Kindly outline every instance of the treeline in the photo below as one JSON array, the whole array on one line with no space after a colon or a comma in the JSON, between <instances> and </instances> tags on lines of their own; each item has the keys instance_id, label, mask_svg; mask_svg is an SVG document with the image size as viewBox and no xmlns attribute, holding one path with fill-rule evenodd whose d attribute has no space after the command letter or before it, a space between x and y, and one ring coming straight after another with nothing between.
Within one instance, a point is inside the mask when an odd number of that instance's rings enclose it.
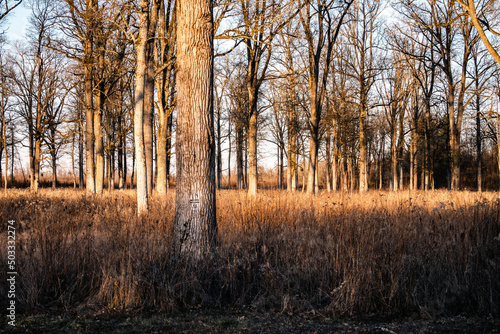
<instances>
[{"instance_id":1,"label":"treeline","mask_svg":"<svg viewBox=\"0 0 500 334\"><path fill-rule=\"evenodd\" d=\"M214 122L215 136L207 141L216 148L215 171L218 188L236 181L237 188L247 188L250 194L256 194L263 151L275 150L275 172L278 187L295 190L301 187L313 194L322 188L332 191L343 189L364 192L371 188L426 189L497 188L500 162L498 136L498 104L500 97L500 73L494 57L500 10L497 1L485 0L463 3L454 0L390 1L362 0L298 1L252 0L218 0L213 2L213 20L215 35L214 59L213 114L205 122ZM6 188L14 174L14 166L21 167L23 152L28 151L30 188L37 192L41 166L50 166L53 186L57 186L57 170L61 160L70 162L75 185L86 188L89 193L102 193L104 189L125 188L129 179L133 181L138 167L144 165L148 192L166 193L172 178L177 126L178 22L178 6L174 0L129 1L67 0L33 0L26 2L31 11L25 41L9 42L3 39L0 51L1 172L3 184ZM0 27L14 29L15 23L6 21L9 16L2 8ZM145 149L138 152L138 140Z\"/></svg>"}]
</instances>

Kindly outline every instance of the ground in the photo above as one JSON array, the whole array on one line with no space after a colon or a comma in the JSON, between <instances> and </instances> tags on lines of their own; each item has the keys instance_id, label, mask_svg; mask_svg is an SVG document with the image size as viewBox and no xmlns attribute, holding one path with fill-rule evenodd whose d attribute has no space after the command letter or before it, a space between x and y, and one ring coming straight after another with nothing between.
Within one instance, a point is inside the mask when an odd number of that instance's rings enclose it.
<instances>
[{"instance_id":1,"label":"ground","mask_svg":"<svg viewBox=\"0 0 500 334\"><path fill-rule=\"evenodd\" d=\"M117 313L113 314L107 313L80 315L73 314L53 315L41 314L21 317L18 321L15 329L5 324L1 326L0 333L118 333L250 333L281 333L285 334L300 333L429 333L500 333L500 320L489 318L474 318L461 316L432 319L334 319L317 314L288 315L269 313L260 313L249 311L243 312L233 311L225 312L220 310L210 311L195 311L178 312L173 314L161 313Z\"/></svg>"}]
</instances>

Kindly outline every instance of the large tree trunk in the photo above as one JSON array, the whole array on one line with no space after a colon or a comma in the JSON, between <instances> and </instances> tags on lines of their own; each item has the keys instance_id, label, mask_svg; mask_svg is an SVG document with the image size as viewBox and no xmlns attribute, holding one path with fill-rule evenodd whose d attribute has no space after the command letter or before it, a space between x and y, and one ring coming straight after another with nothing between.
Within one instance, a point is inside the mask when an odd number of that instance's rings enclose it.
<instances>
[{"instance_id":1,"label":"large tree trunk","mask_svg":"<svg viewBox=\"0 0 500 334\"><path fill-rule=\"evenodd\" d=\"M186 259L201 260L214 252L217 244L215 171L215 154L213 104L213 29L212 2L208 0L186 0L177 3L178 16L177 45L177 83L178 109L176 150L177 166L176 208L174 227L174 256Z\"/></svg>"},{"instance_id":2,"label":"large tree trunk","mask_svg":"<svg viewBox=\"0 0 500 334\"><path fill-rule=\"evenodd\" d=\"M94 18L92 13L94 10L96 0L86 0L86 36L84 44L84 86L85 108L85 116L86 124L85 128L86 154L86 190L88 194L95 194L94 161L94 129L93 120L94 116L93 103L93 79L92 75L93 61L93 54Z\"/></svg>"},{"instance_id":3,"label":"large tree trunk","mask_svg":"<svg viewBox=\"0 0 500 334\"><path fill-rule=\"evenodd\" d=\"M137 56L135 91L134 124L134 136L136 160L137 186L137 212L139 216L146 213L149 209L149 198L147 186L147 176L146 157L144 135L144 113L145 101L144 97L145 91L145 80L147 68L146 59L146 53L149 18L149 0L141 0L140 26L139 35L136 42Z\"/></svg>"}]
</instances>

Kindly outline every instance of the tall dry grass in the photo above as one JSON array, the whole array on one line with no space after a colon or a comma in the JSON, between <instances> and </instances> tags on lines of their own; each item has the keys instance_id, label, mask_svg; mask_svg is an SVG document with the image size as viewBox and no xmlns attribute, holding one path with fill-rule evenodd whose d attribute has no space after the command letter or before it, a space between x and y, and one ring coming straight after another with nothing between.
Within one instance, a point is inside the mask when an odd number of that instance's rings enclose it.
<instances>
[{"instance_id":1,"label":"tall dry grass","mask_svg":"<svg viewBox=\"0 0 500 334\"><path fill-rule=\"evenodd\" d=\"M151 214L140 220L135 215L135 192L118 191L98 197L86 197L82 191L44 190L36 197L25 191L13 190L0 195L0 214L4 221L1 226L0 252L2 263L6 263L6 221L15 218L17 227L18 302L24 310L52 307L72 310L81 308L112 309L173 310L194 307L231 307L292 313L320 311L338 316L363 315L408 315L491 314L498 317L500 308L500 204L495 193L445 192L371 192L365 195L324 193L315 197L282 191L261 191L257 199L249 200L244 192L222 191L217 194L219 245L218 256L193 268L171 261L171 248L174 212L174 196L152 199ZM6 269L0 271L0 295L6 296Z\"/></svg>"}]
</instances>

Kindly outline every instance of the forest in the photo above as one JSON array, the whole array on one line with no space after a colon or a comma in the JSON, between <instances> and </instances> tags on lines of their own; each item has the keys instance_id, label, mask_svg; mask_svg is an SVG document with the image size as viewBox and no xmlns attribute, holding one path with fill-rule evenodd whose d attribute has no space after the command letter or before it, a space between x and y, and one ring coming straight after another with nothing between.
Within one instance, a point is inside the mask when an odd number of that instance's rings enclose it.
<instances>
[{"instance_id":1,"label":"forest","mask_svg":"<svg viewBox=\"0 0 500 334\"><path fill-rule=\"evenodd\" d=\"M485 46L467 13L456 1L277 1L227 1L214 2L214 74L213 105L214 113L217 187L245 189L255 194L260 175L274 174L274 187L305 190L314 194L318 189L360 191L371 189L448 189L495 190L499 187L497 130L498 124L499 78L498 65ZM42 172L46 183L58 186L58 166L66 182L100 195L104 189L122 189L137 183L134 129L139 21L137 3L126 1L68 1L27 1L31 11L25 41L1 41L1 134L2 182L4 186L27 184L36 192ZM155 1L149 8L145 67L143 132L149 190L163 194L175 180L175 152L177 121L176 76L176 1ZM480 1L475 8L494 45L499 8L493 1ZM3 28L15 29L15 25L4 18Z\"/></svg>"},{"instance_id":2,"label":"forest","mask_svg":"<svg viewBox=\"0 0 500 334\"><path fill-rule=\"evenodd\" d=\"M0 0L0 186L0 216L7 222L1 226L0 256L10 269L0 271L0 281L13 283L0 285L1 307L15 305L18 329L69 332L277 332L417 332L424 327L433 332L492 331L500 325L500 59L500 3L489 0ZM13 40L8 32L16 29L15 15L22 7L29 14L23 39ZM356 324L356 318L386 320ZM399 324L389 323L389 319L411 319Z\"/></svg>"}]
</instances>

